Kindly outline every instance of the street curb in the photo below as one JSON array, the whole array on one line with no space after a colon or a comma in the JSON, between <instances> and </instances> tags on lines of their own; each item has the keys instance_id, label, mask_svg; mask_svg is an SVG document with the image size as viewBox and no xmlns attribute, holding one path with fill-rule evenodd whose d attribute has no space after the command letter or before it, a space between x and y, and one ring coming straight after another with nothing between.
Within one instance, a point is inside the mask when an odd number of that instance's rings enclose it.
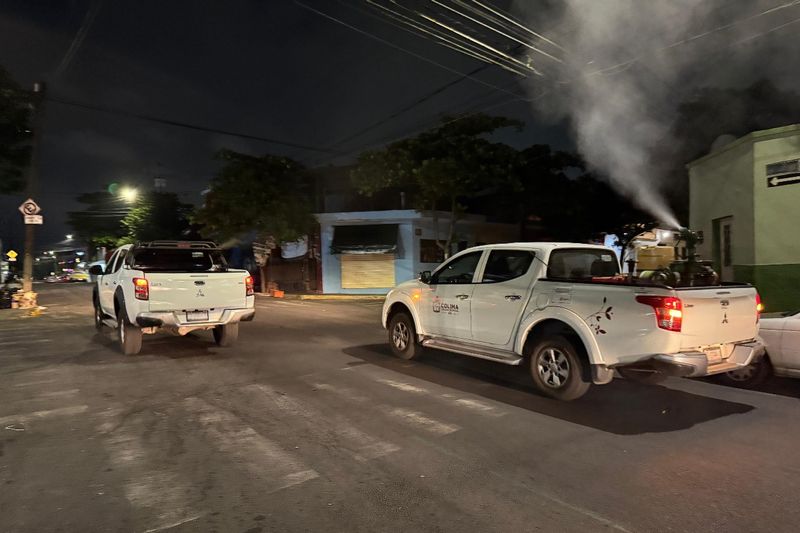
<instances>
[{"instance_id":1,"label":"street curb","mask_svg":"<svg viewBox=\"0 0 800 533\"><path fill-rule=\"evenodd\" d=\"M284 298L277 298L280 299L290 300L325 301L383 301L386 297L385 295L355 294L285 294ZM256 295L262 298L274 298L266 294L256 293Z\"/></svg>"}]
</instances>

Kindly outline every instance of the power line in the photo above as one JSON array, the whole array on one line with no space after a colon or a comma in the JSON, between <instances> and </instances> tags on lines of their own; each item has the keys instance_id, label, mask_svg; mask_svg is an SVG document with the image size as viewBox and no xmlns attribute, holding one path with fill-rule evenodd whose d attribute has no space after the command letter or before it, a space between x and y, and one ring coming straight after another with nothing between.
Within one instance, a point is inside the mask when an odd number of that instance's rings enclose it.
<instances>
[{"instance_id":1,"label":"power line","mask_svg":"<svg viewBox=\"0 0 800 533\"><path fill-rule=\"evenodd\" d=\"M157 117L152 115L140 114L104 106L94 105L51 97L48 97L47 100L64 105L110 114L146 121L194 130L213 133L263 142L270 144L302 149L308 151L336 154L337 152L331 149L300 144L292 142L250 134L215 128Z\"/></svg>"},{"instance_id":2,"label":"power line","mask_svg":"<svg viewBox=\"0 0 800 533\"><path fill-rule=\"evenodd\" d=\"M430 64L434 65L449 72L463 76L475 82L485 86L494 88L499 91L504 92L516 97L519 96L495 85L469 75L448 66L404 48L389 41L352 25L342 20L325 13L303 3L298 0L294 0L295 4L318 15L358 33L389 46Z\"/></svg>"}]
</instances>

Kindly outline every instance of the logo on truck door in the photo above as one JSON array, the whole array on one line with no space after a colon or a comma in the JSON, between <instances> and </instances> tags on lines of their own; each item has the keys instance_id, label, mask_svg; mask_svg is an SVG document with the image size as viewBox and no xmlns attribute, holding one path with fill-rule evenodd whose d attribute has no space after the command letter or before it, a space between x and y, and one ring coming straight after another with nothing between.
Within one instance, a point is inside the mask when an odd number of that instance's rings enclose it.
<instances>
[{"instance_id":1,"label":"logo on truck door","mask_svg":"<svg viewBox=\"0 0 800 533\"><path fill-rule=\"evenodd\" d=\"M439 297L434 297L432 304L432 309L434 313L438 313L443 312L449 314L457 314L459 311L458 304L450 304L446 302L442 302Z\"/></svg>"}]
</instances>

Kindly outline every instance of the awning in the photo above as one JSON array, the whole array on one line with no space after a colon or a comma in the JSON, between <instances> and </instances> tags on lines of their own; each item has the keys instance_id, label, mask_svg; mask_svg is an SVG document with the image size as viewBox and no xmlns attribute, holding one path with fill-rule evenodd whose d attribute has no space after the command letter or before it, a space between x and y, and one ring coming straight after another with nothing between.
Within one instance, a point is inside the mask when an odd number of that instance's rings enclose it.
<instances>
[{"instance_id":1,"label":"awning","mask_svg":"<svg viewBox=\"0 0 800 533\"><path fill-rule=\"evenodd\" d=\"M334 226L334 234L330 253L337 254L385 254L395 252L397 248L398 232L398 224L376 224L372 225L356 225Z\"/></svg>"}]
</instances>

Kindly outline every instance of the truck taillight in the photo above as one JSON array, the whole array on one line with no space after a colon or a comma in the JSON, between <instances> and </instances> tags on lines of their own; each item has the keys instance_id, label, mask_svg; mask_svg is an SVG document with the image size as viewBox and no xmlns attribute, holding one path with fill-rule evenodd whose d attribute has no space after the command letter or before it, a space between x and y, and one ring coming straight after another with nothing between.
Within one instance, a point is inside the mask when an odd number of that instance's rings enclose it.
<instances>
[{"instance_id":1,"label":"truck taillight","mask_svg":"<svg viewBox=\"0 0 800 533\"><path fill-rule=\"evenodd\" d=\"M134 290L135 298L141 300L149 300L149 284L147 279L143 278L133 278Z\"/></svg>"},{"instance_id":2,"label":"truck taillight","mask_svg":"<svg viewBox=\"0 0 800 533\"><path fill-rule=\"evenodd\" d=\"M651 306L655 310L657 324L659 328L670 331L680 332L682 327L682 303L680 299L675 297L671 297L646 295L640 295L636 297L636 301L643 304Z\"/></svg>"},{"instance_id":3,"label":"truck taillight","mask_svg":"<svg viewBox=\"0 0 800 533\"><path fill-rule=\"evenodd\" d=\"M246 291L246 296L253 296L254 294L254 280L253 276L248 275L245 279Z\"/></svg>"},{"instance_id":4,"label":"truck taillight","mask_svg":"<svg viewBox=\"0 0 800 533\"><path fill-rule=\"evenodd\" d=\"M757 324L761 316L759 315L764 311L764 306L758 293L756 293L756 300L757 320Z\"/></svg>"}]
</instances>

